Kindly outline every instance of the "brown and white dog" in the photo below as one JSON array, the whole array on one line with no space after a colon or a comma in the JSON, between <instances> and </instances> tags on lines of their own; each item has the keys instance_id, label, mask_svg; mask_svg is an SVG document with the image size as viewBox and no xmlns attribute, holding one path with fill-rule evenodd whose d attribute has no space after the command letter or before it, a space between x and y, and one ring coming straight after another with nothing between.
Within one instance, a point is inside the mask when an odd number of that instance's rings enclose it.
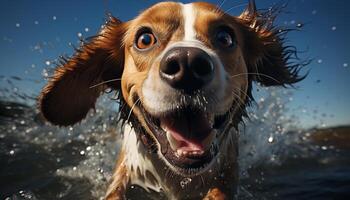
<instances>
[{"instance_id":1,"label":"brown and white dog","mask_svg":"<svg viewBox=\"0 0 350 200\"><path fill-rule=\"evenodd\" d=\"M257 11L254 2L251 0L247 8L239 17L231 16L214 5L201 2L186 4L171 2L159 3L146 10L133 20L124 23L112 17L99 34L77 50L76 54L57 68L53 76L43 90L39 100L40 109L44 117L53 124L62 126L71 125L81 121L94 106L96 100L107 87L116 90L120 101L121 117L124 121L124 140L115 171L106 196L107 199L124 199L127 188L134 184L149 190L161 192L169 199L231 199L235 198L238 179L238 166L237 162L238 146L237 126L245 115L245 110L252 98L251 94L252 82L256 81L265 86L290 85L302 79L298 74L301 65L290 65L289 58L295 51L283 45L283 36L287 31L278 29L272 24L277 10Z\"/></svg>"}]
</instances>

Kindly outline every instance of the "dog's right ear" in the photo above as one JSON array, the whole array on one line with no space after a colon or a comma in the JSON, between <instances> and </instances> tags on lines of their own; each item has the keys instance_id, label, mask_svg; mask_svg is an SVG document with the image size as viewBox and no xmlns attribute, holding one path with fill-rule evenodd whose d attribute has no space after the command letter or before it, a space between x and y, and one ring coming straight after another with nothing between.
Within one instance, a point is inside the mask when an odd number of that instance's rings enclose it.
<instances>
[{"instance_id":1,"label":"dog's right ear","mask_svg":"<svg viewBox=\"0 0 350 200\"><path fill-rule=\"evenodd\" d=\"M110 18L109 22L102 29L98 35L85 44L80 48L76 50L75 54L70 59L65 61L61 66L57 67L53 75L49 80L47 84L42 90L41 94L38 100L40 110L44 118L53 124L66 126L74 124L82 120L87 114L90 109L94 108L96 100L103 91L108 87L114 89L120 89L120 81L115 81L100 85L96 87L91 87L97 84L114 79L120 79L123 71L124 59L124 52L123 37L126 30L127 24L122 22L115 18Z\"/></svg>"},{"instance_id":2,"label":"dog's right ear","mask_svg":"<svg viewBox=\"0 0 350 200\"><path fill-rule=\"evenodd\" d=\"M302 67L308 64L308 61L294 62L294 61L298 60L296 48L285 45L285 35L292 29L283 29L275 26L274 21L278 13L281 12L281 8L277 6L272 8L267 11L260 11L256 9L255 2L254 0L249 0L248 6L242 14L238 17L239 21L242 25L243 34L245 39L243 51L247 66L250 74L249 76L254 80L260 83L264 86L281 86L292 85L304 79L307 75L301 75L300 71Z\"/></svg>"}]
</instances>

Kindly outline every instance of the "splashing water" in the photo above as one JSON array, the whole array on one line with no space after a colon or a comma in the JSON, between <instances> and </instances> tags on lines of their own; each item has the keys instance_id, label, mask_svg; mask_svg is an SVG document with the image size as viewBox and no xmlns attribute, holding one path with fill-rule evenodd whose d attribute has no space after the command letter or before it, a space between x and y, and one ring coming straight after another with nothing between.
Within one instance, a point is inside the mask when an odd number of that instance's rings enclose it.
<instances>
[{"instance_id":1,"label":"splashing water","mask_svg":"<svg viewBox=\"0 0 350 200\"><path fill-rule=\"evenodd\" d=\"M192 183L192 179L188 177L187 177L183 179L180 183L181 188L185 188L191 181Z\"/></svg>"},{"instance_id":2,"label":"splashing water","mask_svg":"<svg viewBox=\"0 0 350 200\"><path fill-rule=\"evenodd\" d=\"M48 58L49 53L62 53L51 51L61 45L66 38L58 33L53 41L34 41L29 49L43 59L39 62L32 60L25 72L25 77L20 75L9 77L0 75L0 199L103 199L118 153L121 139L121 128L117 122L118 113L117 104L113 99L113 94L106 95L98 100L95 112L91 111L83 122L72 127L54 127L44 122L39 115L35 102L39 91L25 89L22 85L43 84L52 74L56 60ZM240 127L239 154L240 176L239 199L350 199L350 127L338 127L323 129L316 128L310 129L301 129L298 115L316 116L320 123L318 127L326 127L329 114L316 109L300 107L296 115L289 114L289 102L293 100L292 90L276 88L263 89L256 85L260 91L256 98L256 104L249 109L249 116ZM45 31L46 20L55 25L64 22L63 16L51 13L47 18L27 17L35 28L42 27L41 31ZM134 186L130 187L131 199L166 199L146 192ZM88 25L76 31L77 41L68 43L70 46L79 45L88 34L95 32L94 26ZM11 27L28 37L27 29L28 23L23 19L11 22ZM345 29L341 23L328 24L320 23L325 26L325 30L334 34L341 32ZM287 27L302 30L308 22L296 20L284 20ZM14 35L6 34L1 37L7 44L13 45L20 39ZM330 58L321 55L316 56L315 63L319 65L330 64ZM307 12L314 17L324 16L325 12L316 6ZM347 59L341 58L341 62L336 64L344 70L349 69ZM189 186L192 178L185 178L178 183L183 188ZM39 80L32 79L39 74L44 77ZM228 11L246 4L240 4L225 11ZM74 17L74 22L78 21L78 17Z\"/></svg>"},{"instance_id":3,"label":"splashing water","mask_svg":"<svg viewBox=\"0 0 350 200\"><path fill-rule=\"evenodd\" d=\"M121 128L116 122L118 110L116 102L112 100L113 94L106 95L98 100L96 110L89 113L87 118L81 123L72 127L63 128L51 126L42 121L35 106L35 96L21 92L10 77L2 77L9 87L18 89L1 88L0 145L1 187L0 198L14 199L103 199L104 194L116 160L121 136L120 132ZM343 164L349 160L342 158L349 155L349 151L343 152L334 146L324 145L311 145L312 131L301 130L297 117L288 115L288 102L293 100L291 91L274 88L264 89L257 86L261 92L261 97L257 99L256 104L249 109L249 120L245 118L245 125L240 125L240 154L239 158L241 183L239 187L239 199L292 199L306 187L297 187L296 185L302 183L304 177L321 181L320 175L309 173L308 176L297 174L303 172L314 165L322 163L321 170L315 172L321 172L338 162ZM311 189L315 186L324 182L309 183L307 195L325 195L325 193L319 192L322 188ZM191 182L191 178L185 178L179 183L183 189ZM52 71L48 67L43 75L47 78ZM289 178L289 174L294 174L296 179L293 183ZM349 167L337 169L344 173ZM349 181L350 173L346 173L345 180ZM335 191L341 193L350 187L344 187L345 189ZM24 78L17 78L16 81L24 81ZM330 176L339 175L332 171ZM301 160L305 163L297 165ZM148 194L149 199L155 198ZM289 188L294 185L293 191Z\"/></svg>"}]
</instances>

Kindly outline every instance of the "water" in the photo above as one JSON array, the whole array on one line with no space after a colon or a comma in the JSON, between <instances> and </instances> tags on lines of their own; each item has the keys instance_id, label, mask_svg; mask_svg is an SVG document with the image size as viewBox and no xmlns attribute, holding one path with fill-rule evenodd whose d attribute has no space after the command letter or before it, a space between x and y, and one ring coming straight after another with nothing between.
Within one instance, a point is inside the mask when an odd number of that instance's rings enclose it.
<instances>
[{"instance_id":1,"label":"water","mask_svg":"<svg viewBox=\"0 0 350 200\"><path fill-rule=\"evenodd\" d=\"M35 103L39 88L52 73L60 55L71 55L74 49L66 46L79 46L83 38L95 35L104 15L110 11L122 19L131 19L139 10L148 7L141 3L131 6L127 3L104 0L105 8L101 8L101 3L83 5L78 1L68 1L61 5L62 1L52 1L48 5L19 2L13 4L9 1L3 4L1 38L2 55L0 79L0 199L102 199L117 158L120 144L120 128L117 122L117 107L112 94L99 99L96 112L91 112L88 118L80 124L73 127L61 128L50 126L40 119ZM292 90L282 90L274 88L266 90L259 86L255 86L256 105L249 111L250 119L245 119L245 126L240 126L240 172L239 199L350 199L350 127L327 127L327 121L335 121L338 110L333 113L322 113L338 107L324 105L318 102L321 96L323 102L335 102L341 105L342 97L348 97L348 83L340 80L348 80L349 64L347 39L348 35L348 7L346 1L300 1L290 1L287 11L292 15L278 16L279 24L291 28L297 28L299 33L287 39L302 52L310 47L310 56L308 51L303 57L310 57L314 59L314 66L300 91L305 96L313 96L304 107L293 109L288 107L293 98ZM147 194L134 185L127 194L130 199L162 199L158 194ZM246 3L232 1L222 1L222 9L239 14ZM311 118L312 123L325 130L301 128L298 113ZM258 1L258 7L262 5L273 6L273 1ZM178 184L185 186L192 180L185 179ZM64 7L65 13L60 14ZM17 13L22 13L20 18Z\"/></svg>"},{"instance_id":2,"label":"water","mask_svg":"<svg viewBox=\"0 0 350 200\"><path fill-rule=\"evenodd\" d=\"M99 99L96 111L89 114L88 118L81 123L73 127L61 128L51 126L42 121L34 104L34 98L29 95L25 96L20 90L8 90L2 89L0 105L0 199L102 199L114 166L118 153L120 141L120 126L116 123L117 115L116 103L112 100L113 94L108 95ZM257 85L259 91L256 105L249 110L250 120L245 119L245 126L241 126L240 147L240 166L241 182L239 186L239 199L350 199L350 127L320 130L316 129L305 130L298 127L298 117L286 115L288 108L288 102L293 100L292 95L288 90L271 89L263 90ZM128 192L129 199L160 199L165 197L154 194L147 194L135 185Z\"/></svg>"}]
</instances>

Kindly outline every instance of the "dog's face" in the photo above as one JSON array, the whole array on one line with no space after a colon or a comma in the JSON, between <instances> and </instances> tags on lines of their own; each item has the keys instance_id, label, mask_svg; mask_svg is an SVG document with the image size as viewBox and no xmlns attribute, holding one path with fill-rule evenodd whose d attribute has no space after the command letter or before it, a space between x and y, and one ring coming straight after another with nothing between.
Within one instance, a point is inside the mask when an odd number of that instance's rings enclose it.
<instances>
[{"instance_id":1,"label":"dog's face","mask_svg":"<svg viewBox=\"0 0 350 200\"><path fill-rule=\"evenodd\" d=\"M229 123L233 112L244 104L248 85L247 65L244 61L241 46L243 42L242 35L234 18L219 11L215 11L216 7L210 4L198 3L184 5L176 3L161 3L147 10L131 22L124 38L125 52L125 66L121 81L123 97L136 115L138 120L157 144L159 148L160 157L164 159L168 165L178 171L188 172L189 170L194 173L194 169L202 169L211 162L217 153L216 140Z\"/></svg>"},{"instance_id":2,"label":"dog's face","mask_svg":"<svg viewBox=\"0 0 350 200\"><path fill-rule=\"evenodd\" d=\"M157 4L143 12L135 19L125 23L112 19L96 38L86 45L72 58L57 69L53 78L44 89L40 100L42 112L45 118L55 124L68 125L80 121L93 106L102 89L109 87L121 91L123 100L127 105L128 117L133 116L133 124L137 123L146 136L144 143L150 146L156 146L160 158L173 170L178 173L188 175L200 173L213 161L220 148L218 139L223 137L228 127L236 127L237 123L234 118L240 118L250 97L251 81L256 80L265 85L281 85L294 83L299 80L294 66L287 66L287 54L276 31L260 19L253 4L239 17L231 16L218 9L215 5L204 3L185 4L167 2ZM105 81L104 87L91 87L92 85ZM119 82L108 82L114 78Z\"/></svg>"}]
</instances>

